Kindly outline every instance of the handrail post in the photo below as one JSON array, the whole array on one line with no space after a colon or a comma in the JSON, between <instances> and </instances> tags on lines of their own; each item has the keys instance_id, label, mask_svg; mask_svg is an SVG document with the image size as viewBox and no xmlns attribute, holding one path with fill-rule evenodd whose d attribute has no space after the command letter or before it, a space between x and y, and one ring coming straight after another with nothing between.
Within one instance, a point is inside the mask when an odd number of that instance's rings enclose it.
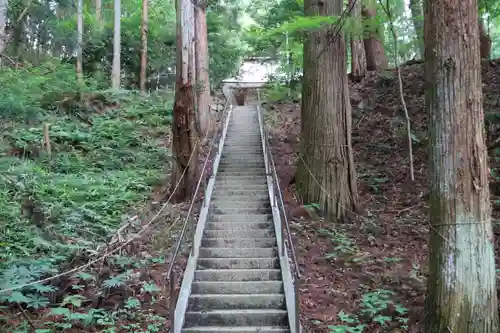
<instances>
[{"instance_id":1,"label":"handrail post","mask_svg":"<svg viewBox=\"0 0 500 333\"><path fill-rule=\"evenodd\" d=\"M300 330L300 302L298 284L299 280L296 274L293 274L294 278L294 282L293 280L294 285L295 303L295 329L296 333L301 333Z\"/></svg>"},{"instance_id":2,"label":"handrail post","mask_svg":"<svg viewBox=\"0 0 500 333\"><path fill-rule=\"evenodd\" d=\"M175 293L175 272L173 269L170 274L169 280L170 282L170 313L171 329L171 333L175 332L175 310L177 301Z\"/></svg>"}]
</instances>

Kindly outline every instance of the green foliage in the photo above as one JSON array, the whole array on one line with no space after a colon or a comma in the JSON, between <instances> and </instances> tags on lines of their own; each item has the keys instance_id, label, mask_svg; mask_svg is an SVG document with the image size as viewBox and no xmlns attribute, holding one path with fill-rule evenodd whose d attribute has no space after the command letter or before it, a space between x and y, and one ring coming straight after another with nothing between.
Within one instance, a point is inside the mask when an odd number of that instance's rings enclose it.
<instances>
[{"instance_id":1,"label":"green foliage","mask_svg":"<svg viewBox=\"0 0 500 333\"><path fill-rule=\"evenodd\" d=\"M1 135L0 140L0 185L4 190L0 192L0 230L2 237L0 244L0 290L27 283L56 273L61 265L77 252L93 251L98 243L103 242L123 221L127 213L131 213L149 197L152 187L162 181L162 171L169 154L161 140L169 133L171 114L171 98L167 96L153 96L143 99L134 93L111 94L86 92L92 84L83 85L80 92L73 94L72 89L79 87L74 79L76 73L66 68L41 75L52 65L18 70L6 70L0 73L0 98L2 102L0 110ZM43 294L52 291L50 286L35 284L19 293L1 294L1 301L25 303L28 307L37 308L48 304ZM44 145L44 124L52 124L49 129L52 152L49 157ZM77 277L83 281L90 281L94 277L82 272ZM79 301L76 297L63 301L74 306ZM110 287L114 280L108 281Z\"/></svg>"},{"instance_id":2,"label":"green foliage","mask_svg":"<svg viewBox=\"0 0 500 333\"><path fill-rule=\"evenodd\" d=\"M74 3L60 0L55 3L39 2L26 4L19 0L9 1L9 16L13 22L22 17L22 23L17 23L13 28L19 28L20 35L15 35L6 53L16 62L40 64L53 57L58 59L53 62L68 64L74 67L76 63L75 55L76 43L76 9ZM208 21L210 56L210 73L213 77L212 82L215 86L222 80L234 73L246 49L246 44L240 41L246 32L238 22L244 11L237 4L212 2L208 9ZM113 53L113 2L109 0L103 1L102 25L96 18L94 4L84 2L83 67L85 75L94 79L100 90L109 88ZM175 2L149 1L148 42L148 60L147 77L159 74L172 74L176 64L175 47ZM121 1L121 67L123 75L122 86L129 89L137 89L139 81L141 44L141 30L142 2L138 0ZM39 38L43 39L41 44L37 43Z\"/></svg>"},{"instance_id":3,"label":"green foliage","mask_svg":"<svg viewBox=\"0 0 500 333\"><path fill-rule=\"evenodd\" d=\"M93 275L81 272L71 276L72 281L78 282L87 292L96 287L100 287L103 294L109 293L111 289L117 290L124 289L136 289L135 296L123 299L123 306L113 310L108 310L101 308L88 307L90 300L83 295L74 293L77 289L70 290L62 296L60 301L50 301L47 297L52 290L46 289L41 289L27 287L3 297L0 301L12 302L26 307L31 310L38 310L44 314L35 321L36 332L55 332L67 329L83 329L87 331L110 332L150 333L161 332L166 320L154 314L144 301L146 295L152 300L148 303L152 305L161 302L161 289L153 281L147 280L139 282L133 278L135 274L134 269L141 269L150 264L150 261L127 256L114 255L110 259L122 273L115 273L107 279L101 282L100 286L95 286L96 280ZM26 322L5 322L0 325L0 331L27 333L33 331L30 325ZM137 288L139 284L142 288Z\"/></svg>"},{"instance_id":4,"label":"green foliage","mask_svg":"<svg viewBox=\"0 0 500 333\"><path fill-rule=\"evenodd\" d=\"M224 7L219 6L207 11L208 36L209 50L210 55L209 64L209 74L212 87L219 85L221 81L235 74L240 64L241 60L247 49L247 45L241 38L244 32L231 28L231 22L223 15L224 11Z\"/></svg>"},{"instance_id":5,"label":"green foliage","mask_svg":"<svg viewBox=\"0 0 500 333\"><path fill-rule=\"evenodd\" d=\"M333 246L333 250L325 255L326 259L335 258L346 256L352 256L358 253L359 250L356 245L354 240L341 230L336 229L332 228L323 228L318 230L319 233L329 238ZM356 258L353 258L353 261L356 261Z\"/></svg>"},{"instance_id":6,"label":"green foliage","mask_svg":"<svg viewBox=\"0 0 500 333\"><path fill-rule=\"evenodd\" d=\"M376 324L380 327L386 327L390 324L394 323L398 323L400 329L407 329L406 323L408 322L407 314L409 310L393 300L394 292L382 289L376 290L363 294L359 310L357 314L348 314L343 311L338 313L339 320L344 324L329 326L330 333L363 333L368 326L372 324ZM390 315L392 308L397 315Z\"/></svg>"}]
</instances>

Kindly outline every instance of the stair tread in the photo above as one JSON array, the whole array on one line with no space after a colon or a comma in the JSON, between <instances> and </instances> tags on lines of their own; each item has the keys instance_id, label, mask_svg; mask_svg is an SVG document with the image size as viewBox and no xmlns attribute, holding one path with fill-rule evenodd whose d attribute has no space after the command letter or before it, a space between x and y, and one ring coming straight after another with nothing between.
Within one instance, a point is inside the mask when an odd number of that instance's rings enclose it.
<instances>
[{"instance_id":1,"label":"stair tread","mask_svg":"<svg viewBox=\"0 0 500 333\"><path fill-rule=\"evenodd\" d=\"M200 249L213 250L213 251L218 250L228 250L226 251L243 250L247 251L256 250L268 250L273 249L273 250L277 249L277 246L267 247L254 247L246 248L226 247L211 247L201 246ZM268 257L271 258L275 258L274 256L272 257ZM226 258L224 259L228 259L230 258ZM244 258L247 259L249 258Z\"/></svg>"},{"instance_id":2,"label":"stair tread","mask_svg":"<svg viewBox=\"0 0 500 333\"><path fill-rule=\"evenodd\" d=\"M214 238L204 237L204 240L222 240L226 241L237 240L276 240L276 238L274 237L257 237L253 238L243 237L222 238L218 238L216 237ZM215 223L220 223L218 222L212 222ZM226 223L224 222L219 222L222 223ZM235 222L233 223L237 223L239 222Z\"/></svg>"},{"instance_id":3,"label":"stair tread","mask_svg":"<svg viewBox=\"0 0 500 333\"><path fill-rule=\"evenodd\" d=\"M242 284L260 284L264 283L271 284L280 284L284 283L280 280L275 280L255 281L213 281L205 280L203 281L193 281L193 283L197 283L200 284L204 283L209 284L235 284L233 285ZM229 269L208 269L203 271L207 271L210 270L214 271L218 271L227 270ZM255 270L253 269L245 269L248 270ZM262 270L264 269L259 269Z\"/></svg>"},{"instance_id":4,"label":"stair tread","mask_svg":"<svg viewBox=\"0 0 500 333\"><path fill-rule=\"evenodd\" d=\"M243 257L245 258L237 257L232 257L220 258L214 257L198 258L198 260L222 260L226 261L229 260L236 260L240 261L245 260L271 260L269 259L275 260L280 258L276 256L272 256L274 257Z\"/></svg>"},{"instance_id":5,"label":"stair tread","mask_svg":"<svg viewBox=\"0 0 500 333\"><path fill-rule=\"evenodd\" d=\"M264 293L260 294L191 294L190 298L191 297L204 298L218 297L231 298L252 297L261 297L265 296L274 297L282 297L286 296L282 293Z\"/></svg>"},{"instance_id":6,"label":"stair tread","mask_svg":"<svg viewBox=\"0 0 500 333\"><path fill-rule=\"evenodd\" d=\"M183 329L183 332L208 332L206 331L215 332L230 332L239 333L256 332L254 333L263 332L273 332L280 333L289 332L288 328L284 328L279 326L243 326L235 327L213 326L197 326L195 327L187 328Z\"/></svg>"},{"instance_id":7,"label":"stair tread","mask_svg":"<svg viewBox=\"0 0 500 333\"><path fill-rule=\"evenodd\" d=\"M213 309L215 310L201 311L187 311L187 313L196 314L204 314L208 313L213 314L222 314L222 315L235 313L240 314L265 313L263 314L270 313L286 314L288 310L280 309Z\"/></svg>"},{"instance_id":8,"label":"stair tread","mask_svg":"<svg viewBox=\"0 0 500 333\"><path fill-rule=\"evenodd\" d=\"M236 272L241 271L241 272L245 271L249 271L249 270L257 272L258 271L266 272L271 271L279 272L282 270L278 269L271 269L273 268L265 269L258 269L260 268L252 269L246 269L237 268L233 269L213 269L197 270L195 271L202 272L200 271L207 272L211 272L209 271L218 272L230 272L234 271ZM219 281L213 281L216 282L221 282ZM274 280L270 280L268 281L272 281Z\"/></svg>"}]
</instances>

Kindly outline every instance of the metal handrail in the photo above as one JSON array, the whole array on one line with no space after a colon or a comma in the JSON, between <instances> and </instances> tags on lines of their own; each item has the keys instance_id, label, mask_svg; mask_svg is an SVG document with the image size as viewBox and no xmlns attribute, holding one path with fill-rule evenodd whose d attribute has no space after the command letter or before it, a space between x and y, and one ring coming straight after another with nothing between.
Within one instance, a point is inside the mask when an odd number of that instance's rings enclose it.
<instances>
[{"instance_id":1,"label":"metal handrail","mask_svg":"<svg viewBox=\"0 0 500 333\"><path fill-rule=\"evenodd\" d=\"M282 193L280 187L276 169L275 164L274 158L269 148L270 148L267 141L267 136L266 138L266 145L268 145L268 151L271 163L271 168L273 172L272 179L273 177L273 182L276 187L275 193L279 200L279 205L280 205L279 209L282 216L283 226L285 230L287 235L287 239L291 254L293 265L294 263L296 277L300 279L301 278L300 267L299 269L295 248L291 235L290 226L286 212Z\"/></svg>"},{"instance_id":2,"label":"metal handrail","mask_svg":"<svg viewBox=\"0 0 500 333\"><path fill-rule=\"evenodd\" d=\"M264 152L267 156L267 164L266 168L268 172L270 172L273 184L273 198L271 198L271 202L272 206L277 208L280 215L281 225L281 252L287 259L286 248L287 243L291 254L291 260L294 267L292 271L295 301L295 332L300 333L300 326L299 307L300 305L298 291L298 282L301 278L300 268L297 260L296 253L290 230L290 226L286 212L282 192L280 187L274 158L270 148L270 145L265 125L260 110L259 111L259 116L265 143ZM260 92L257 88L258 100L260 103ZM285 240L285 235L286 233L286 243Z\"/></svg>"},{"instance_id":3,"label":"metal handrail","mask_svg":"<svg viewBox=\"0 0 500 333\"><path fill-rule=\"evenodd\" d=\"M209 150L205 158L201 173L194 192L188 212L185 218L182 230L175 249L166 275L169 281L170 297L170 312L171 330L173 331L175 327L175 309L177 304L178 296L175 289L176 283L176 277L174 268L178 254L182 245L186 232L190 216L192 212L197 195L202 182L205 178L205 170L216 139L218 139L220 145L220 140L223 134L224 125L219 133L214 133L214 134L210 143ZM227 98L223 111L222 124L225 124L227 115L228 115L227 108L229 104L230 98ZM207 206L206 197L203 200L203 206ZM194 254L194 245L190 251ZM220 153L217 150L216 155ZM211 171L215 173L215 170Z\"/></svg>"}]
</instances>

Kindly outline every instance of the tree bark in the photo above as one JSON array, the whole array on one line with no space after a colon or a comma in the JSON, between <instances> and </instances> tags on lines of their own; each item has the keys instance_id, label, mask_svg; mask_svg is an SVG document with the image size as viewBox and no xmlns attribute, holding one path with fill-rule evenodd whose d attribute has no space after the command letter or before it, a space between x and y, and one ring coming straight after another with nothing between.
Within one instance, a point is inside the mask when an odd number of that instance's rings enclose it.
<instances>
[{"instance_id":1,"label":"tree bark","mask_svg":"<svg viewBox=\"0 0 500 333\"><path fill-rule=\"evenodd\" d=\"M117 90L120 88L121 78L121 61L120 57L121 49L121 5L120 0L114 0L114 24L113 47L113 51L112 74L112 89Z\"/></svg>"},{"instance_id":2,"label":"tree bark","mask_svg":"<svg viewBox=\"0 0 500 333\"><path fill-rule=\"evenodd\" d=\"M8 4L8 0L0 0L0 55L3 53L6 48L7 44L7 36L6 32L7 16ZM0 57L0 59L0 65L2 62Z\"/></svg>"},{"instance_id":3,"label":"tree bark","mask_svg":"<svg viewBox=\"0 0 500 333\"><path fill-rule=\"evenodd\" d=\"M363 39L362 11L362 2L359 0L350 0L349 6L352 6L351 15L353 19L354 23L354 30L351 34L351 74L354 81L359 81L366 75L367 69L367 63L365 49Z\"/></svg>"},{"instance_id":4,"label":"tree bark","mask_svg":"<svg viewBox=\"0 0 500 333\"><path fill-rule=\"evenodd\" d=\"M196 165L198 158L198 134L196 130L195 95L194 85L195 81L195 59L194 55L195 49L194 39L195 35L194 8L193 4L191 0L176 0L177 24L177 46L176 50L177 60L175 103L174 101L172 128L173 138L172 147L173 161L171 177L171 188L172 198L174 202L179 202L189 198L193 193L198 174Z\"/></svg>"},{"instance_id":5,"label":"tree bark","mask_svg":"<svg viewBox=\"0 0 500 333\"><path fill-rule=\"evenodd\" d=\"M362 11L363 16L369 28L367 32L367 36L364 40L364 44L366 53L367 65L367 70L370 71L387 69L388 65L388 60L385 52L383 43L381 42L382 36L382 32L379 26L375 21L376 13L376 3L372 0L368 0Z\"/></svg>"},{"instance_id":6,"label":"tree bark","mask_svg":"<svg viewBox=\"0 0 500 333\"><path fill-rule=\"evenodd\" d=\"M484 124L482 101L482 90L477 5L476 0L430 0L426 3L425 16L426 105L430 123L430 135L429 170L431 182L430 193L430 260L426 306L426 333L495 333L499 332L494 252L494 241L492 232L490 198L488 183L488 158L483 136Z\"/></svg>"},{"instance_id":7,"label":"tree bark","mask_svg":"<svg viewBox=\"0 0 500 333\"><path fill-rule=\"evenodd\" d=\"M304 46L304 59L300 156L296 179L298 193L306 203L315 203L320 205L325 212L327 218L333 221L340 221L345 217L346 213L353 210L357 203L357 188L351 141L351 110L346 69L346 58L345 41L342 34L332 42L333 31L326 26L323 30L308 33ZM307 16L335 16L340 15L343 9L343 0L326 1L312 0L304 0L304 11Z\"/></svg>"},{"instance_id":8,"label":"tree bark","mask_svg":"<svg viewBox=\"0 0 500 333\"><path fill-rule=\"evenodd\" d=\"M199 5L195 6L195 31L196 41L195 45L197 87L196 91L197 101L197 110L199 133L202 136L209 135L211 131L211 117L209 108L210 98L209 65L208 35L206 13L205 5Z\"/></svg>"},{"instance_id":9,"label":"tree bark","mask_svg":"<svg viewBox=\"0 0 500 333\"><path fill-rule=\"evenodd\" d=\"M424 52L423 19L423 9L421 0L410 0L409 7L411 14L416 36L416 42L418 57L423 60Z\"/></svg>"},{"instance_id":10,"label":"tree bark","mask_svg":"<svg viewBox=\"0 0 500 333\"><path fill-rule=\"evenodd\" d=\"M96 19L98 23L101 28L103 27L102 10L102 0L95 0L95 1Z\"/></svg>"},{"instance_id":11,"label":"tree bark","mask_svg":"<svg viewBox=\"0 0 500 333\"><path fill-rule=\"evenodd\" d=\"M485 28L484 23L484 21L481 17L478 22L479 29L480 43L480 54L482 59L489 59L491 55L491 53L492 41Z\"/></svg>"},{"instance_id":12,"label":"tree bark","mask_svg":"<svg viewBox=\"0 0 500 333\"><path fill-rule=\"evenodd\" d=\"M77 3L77 54L76 73L78 81L83 81L83 63L82 65L83 59L83 49L82 51L83 43L83 0L78 0Z\"/></svg>"},{"instance_id":13,"label":"tree bark","mask_svg":"<svg viewBox=\"0 0 500 333\"><path fill-rule=\"evenodd\" d=\"M141 40L142 48L141 52L140 73L140 90L142 95L146 95L146 90L147 68L148 44L148 0L142 0L142 9L141 32Z\"/></svg>"}]
</instances>

